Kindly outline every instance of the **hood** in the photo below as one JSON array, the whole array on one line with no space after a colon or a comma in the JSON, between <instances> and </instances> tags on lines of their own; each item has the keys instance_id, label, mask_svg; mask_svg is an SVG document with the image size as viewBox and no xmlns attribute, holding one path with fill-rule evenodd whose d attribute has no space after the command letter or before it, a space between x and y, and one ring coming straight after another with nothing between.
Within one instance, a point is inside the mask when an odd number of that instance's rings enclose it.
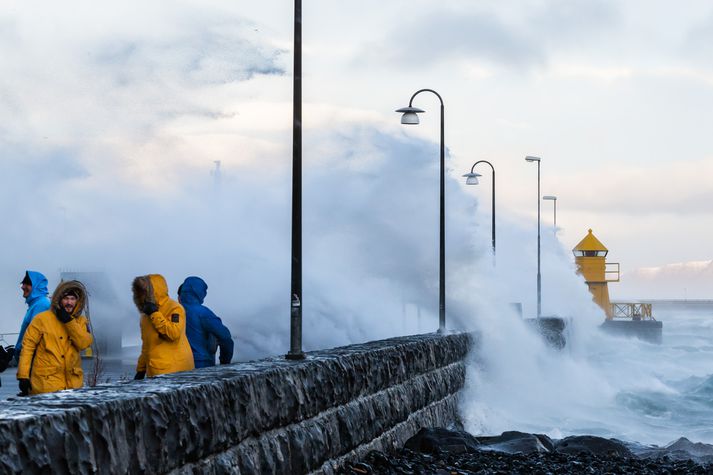
<instances>
[{"instance_id":1,"label":"hood","mask_svg":"<svg viewBox=\"0 0 713 475\"><path fill-rule=\"evenodd\" d=\"M28 304L37 298L48 295L48 280L42 273L34 271L28 270L27 269L26 274L32 283L32 290L30 294L25 298L25 302Z\"/></svg>"},{"instance_id":2,"label":"hood","mask_svg":"<svg viewBox=\"0 0 713 475\"><path fill-rule=\"evenodd\" d=\"M182 303L191 304L202 304L207 294L207 289L208 287L204 280L199 277L191 276L186 278L181 286L179 295Z\"/></svg>"},{"instance_id":3,"label":"hood","mask_svg":"<svg viewBox=\"0 0 713 475\"><path fill-rule=\"evenodd\" d=\"M87 298L87 291L85 287L81 282L74 280L67 281L63 281L58 285L53 294L51 300L51 309L59 308L61 297L65 292L71 289L76 290L79 296L76 307L72 313L72 316L80 316L85 307Z\"/></svg>"},{"instance_id":4,"label":"hood","mask_svg":"<svg viewBox=\"0 0 713 475\"><path fill-rule=\"evenodd\" d=\"M156 303L160 307L169 301L168 288L165 278L158 274L151 274L149 275L136 277L132 284L133 300L140 311L144 303L149 302Z\"/></svg>"}]
</instances>

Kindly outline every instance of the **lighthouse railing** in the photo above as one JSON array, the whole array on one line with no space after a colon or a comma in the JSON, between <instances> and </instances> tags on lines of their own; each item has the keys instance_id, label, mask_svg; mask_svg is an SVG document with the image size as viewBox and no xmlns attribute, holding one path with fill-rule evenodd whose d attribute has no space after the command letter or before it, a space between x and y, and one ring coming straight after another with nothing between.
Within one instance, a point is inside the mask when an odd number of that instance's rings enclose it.
<instances>
[{"instance_id":1,"label":"lighthouse railing","mask_svg":"<svg viewBox=\"0 0 713 475\"><path fill-rule=\"evenodd\" d=\"M639 302L635 303L627 302L611 302L612 318L617 319L642 320L655 320L652 314L652 303L643 303Z\"/></svg>"},{"instance_id":2,"label":"lighthouse railing","mask_svg":"<svg viewBox=\"0 0 713 475\"><path fill-rule=\"evenodd\" d=\"M620 282L620 263L616 262L611 263L607 262L605 265L605 278L607 282ZM614 275L616 277L610 277Z\"/></svg>"}]
</instances>

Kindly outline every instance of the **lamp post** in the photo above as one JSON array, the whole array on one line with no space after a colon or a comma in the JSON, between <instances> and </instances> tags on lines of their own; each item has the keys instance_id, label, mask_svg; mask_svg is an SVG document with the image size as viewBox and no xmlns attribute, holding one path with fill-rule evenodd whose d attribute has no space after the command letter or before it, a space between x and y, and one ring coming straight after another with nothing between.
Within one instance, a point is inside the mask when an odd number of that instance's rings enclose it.
<instances>
[{"instance_id":1,"label":"lamp post","mask_svg":"<svg viewBox=\"0 0 713 475\"><path fill-rule=\"evenodd\" d=\"M537 238L537 318L541 318L541 250L540 227L540 214L541 210L540 201L540 165L541 159L538 157L530 156L526 156L525 160L529 162L536 162L537 164L538 175L537 196L538 216L537 231L538 229Z\"/></svg>"},{"instance_id":2,"label":"lamp post","mask_svg":"<svg viewBox=\"0 0 713 475\"><path fill-rule=\"evenodd\" d=\"M553 225L554 233L555 237L556 237L557 231L557 223L556 219L557 215L556 211L557 209L557 197L553 195L546 195L542 197L543 200L552 201L553 201L553 203L554 209L553 207L554 213Z\"/></svg>"},{"instance_id":3,"label":"lamp post","mask_svg":"<svg viewBox=\"0 0 713 475\"><path fill-rule=\"evenodd\" d=\"M495 170L493 166L489 161L483 160L479 160L473 164L470 173L463 175L466 179L466 185L478 185L478 180L479 174L474 172L475 166L481 163L489 165L492 171L492 211L491 215L492 220L491 224L492 244L493 256L496 252L496 235L495 212Z\"/></svg>"},{"instance_id":4,"label":"lamp post","mask_svg":"<svg viewBox=\"0 0 713 475\"><path fill-rule=\"evenodd\" d=\"M301 0L294 0L294 48L293 89L293 153L292 176L292 223L291 246L291 266L290 349L286 359L297 360L305 358L302 348L302 192L302 114L301 61L302 52L301 41L302 24L301 19Z\"/></svg>"},{"instance_id":5,"label":"lamp post","mask_svg":"<svg viewBox=\"0 0 713 475\"><path fill-rule=\"evenodd\" d=\"M426 111L413 107L412 103L415 97L422 92L430 92L437 96L440 102L440 213L439 256L439 333L445 332L445 257L445 195L444 191L445 181L445 158L444 135L444 104L441 96L435 91L431 89L420 89L412 95L408 106L397 110L398 113L402 113L401 123L408 125L415 125L419 124L418 114Z\"/></svg>"}]
</instances>

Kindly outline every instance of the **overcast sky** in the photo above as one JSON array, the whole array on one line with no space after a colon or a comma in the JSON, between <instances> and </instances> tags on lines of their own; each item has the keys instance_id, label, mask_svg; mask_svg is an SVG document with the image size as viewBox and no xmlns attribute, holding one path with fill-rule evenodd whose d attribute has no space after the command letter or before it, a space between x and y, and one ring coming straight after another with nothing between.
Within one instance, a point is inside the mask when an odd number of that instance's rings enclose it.
<instances>
[{"instance_id":1,"label":"overcast sky","mask_svg":"<svg viewBox=\"0 0 713 475\"><path fill-rule=\"evenodd\" d=\"M438 102L434 96L420 95L414 104L426 110L419 127L401 127L395 109L406 105L411 94L421 87L437 89L445 101L449 180L449 235L484 250L489 246L490 178L485 168L481 186L465 188L460 177L478 159L489 159L497 169L498 224L503 228L503 261L520 259L519 248L527 248L528 273L532 272L537 210L536 167L524 161L525 155L542 156L542 194L557 194L560 249L551 251L569 262L569 250L591 229L610 248L610 257L639 284L657 273L642 269L691 262L689 277L710 276L713 174L713 6L708 2L542 0L517 2L449 0L330 1L305 0L303 8L305 175L327 188L306 190L305 213L333 218L346 208L354 221L369 215L382 234L397 224L382 206L402 196L424 214L424 228L437 221ZM181 259L193 263L212 248L232 245L232 236L215 237L209 224L201 242L184 239L172 253L156 238L140 252L142 234L178 236L193 228L199 201L205 198L222 221L244 217L251 227L230 224L244 247L274 244L270 259L281 261L288 254L291 133L292 1L214 1L90 3L5 2L0 17L0 196L9 271L2 276L3 295L16 296L17 274L26 268L121 268L126 276L156 269ZM684 289L655 282L637 287L634 297L683 296ZM213 184L210 172L217 159L223 163L222 197L206 197ZM551 201L542 206L543 235L552 231ZM355 243L333 236L335 250ZM188 263L174 268L176 276L192 272ZM710 298L704 286L687 297ZM455 242L452 255L459 256L466 243ZM271 277L284 287L289 277Z\"/></svg>"},{"instance_id":2,"label":"overcast sky","mask_svg":"<svg viewBox=\"0 0 713 475\"><path fill-rule=\"evenodd\" d=\"M542 193L558 195L559 238L569 250L592 228L610 250L611 261L619 261L632 280L645 275L633 270L712 259L708 244L713 230L713 186L709 178L713 170L713 5L701 0L674 4L662 1L477 1L307 2L304 8L305 70L305 101L343 109L330 112L345 115L349 110L374 111L382 121L396 121L390 110L405 103L412 91L425 86L439 90L446 104L446 141L450 151L452 174L456 177L478 159L490 159L498 170L498 212L534 219L536 215L536 171L522 159L526 155L542 156ZM289 49L289 19L274 15L279 3L265 2L252 18L275 29L264 34L280 38ZM432 113L415 132L428 140L437 139L436 100L422 95L416 104ZM543 226L552 225L552 202L543 203ZM488 181L472 193L487 200ZM699 264L690 267L692 284L701 276ZM647 298L664 292L662 288L647 292ZM680 294L681 288L666 293L666 298Z\"/></svg>"}]
</instances>

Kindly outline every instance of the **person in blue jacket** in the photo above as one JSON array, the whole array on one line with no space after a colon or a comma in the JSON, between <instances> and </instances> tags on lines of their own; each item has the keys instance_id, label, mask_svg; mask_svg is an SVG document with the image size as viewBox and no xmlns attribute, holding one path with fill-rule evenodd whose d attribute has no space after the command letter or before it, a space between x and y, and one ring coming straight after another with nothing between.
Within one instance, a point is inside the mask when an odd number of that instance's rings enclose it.
<instances>
[{"instance_id":1,"label":"person in blue jacket","mask_svg":"<svg viewBox=\"0 0 713 475\"><path fill-rule=\"evenodd\" d=\"M220 364L228 364L232 360L234 345L230 331L223 324L220 318L215 315L211 310L202 304L207 294L207 284L199 277L191 276L186 278L178 289L179 301L186 310L186 334L193 353L195 368L214 366L215 362L216 347L220 347L220 353L219 358Z\"/></svg>"},{"instance_id":2,"label":"person in blue jacket","mask_svg":"<svg viewBox=\"0 0 713 475\"><path fill-rule=\"evenodd\" d=\"M21 351L23 338L28 327L36 315L50 309L50 300L48 296L48 282L46 277L41 273L27 270L25 275L21 283L22 294L28 307L28 309L22 321L20 330L17 342L14 348L14 353L15 359L18 359Z\"/></svg>"}]
</instances>

